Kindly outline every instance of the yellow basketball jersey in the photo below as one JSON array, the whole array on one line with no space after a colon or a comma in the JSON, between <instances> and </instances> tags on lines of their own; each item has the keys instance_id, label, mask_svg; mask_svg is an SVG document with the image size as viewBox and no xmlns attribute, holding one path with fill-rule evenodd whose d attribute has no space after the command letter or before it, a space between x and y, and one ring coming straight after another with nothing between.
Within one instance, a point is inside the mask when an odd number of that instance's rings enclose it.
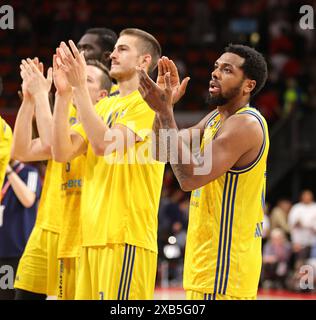
<instances>
[{"instance_id":1,"label":"yellow basketball jersey","mask_svg":"<svg viewBox=\"0 0 316 320\"><path fill-rule=\"evenodd\" d=\"M265 120L256 109L247 106L237 111L238 114L250 114L258 120L264 133L264 140L259 154L254 162L243 168L232 168L222 176L202 187L192 192L191 196L188 231L186 246L184 274L184 289L215 295L217 294L238 297L256 297L261 268L261 250L262 230L265 196L266 172L266 164L269 146L268 128ZM210 118L206 125L201 148L215 136L220 124L220 116L217 110Z\"/></svg>"},{"instance_id":2,"label":"yellow basketball jersey","mask_svg":"<svg viewBox=\"0 0 316 320\"><path fill-rule=\"evenodd\" d=\"M81 244L81 225L80 212L81 194L83 182L85 162L85 155L82 155L62 165L61 176L61 182L60 189L61 193L62 209L61 225L58 250L58 258L63 258L78 257ZM73 125L77 122L77 114L76 109L72 106L70 110L69 122Z\"/></svg>"},{"instance_id":3,"label":"yellow basketball jersey","mask_svg":"<svg viewBox=\"0 0 316 320\"><path fill-rule=\"evenodd\" d=\"M48 160L42 191L37 214L36 225L46 230L58 233L60 232L61 218L61 210L62 212L61 203L60 188L61 180L61 176L62 164L54 161L55 160Z\"/></svg>"},{"instance_id":4,"label":"yellow basketball jersey","mask_svg":"<svg viewBox=\"0 0 316 320\"><path fill-rule=\"evenodd\" d=\"M119 88L117 84L112 84L110 95L110 96L114 96L119 94Z\"/></svg>"},{"instance_id":5,"label":"yellow basketball jersey","mask_svg":"<svg viewBox=\"0 0 316 320\"><path fill-rule=\"evenodd\" d=\"M157 252L157 216L162 183L164 168L164 164L155 161L151 163L139 163L129 164L125 153L122 163L111 163L104 157L95 155L89 143L88 145L85 174L85 180L82 197L82 233L84 246L101 246L112 243L126 243L151 250ZM152 127L155 114L144 101L138 91L134 92L125 97L115 96L100 102L96 107L97 112L110 127L116 124L121 124L126 126L144 140L136 143L127 153L136 153L152 140L148 132ZM78 125L73 128L87 140L82 125Z\"/></svg>"},{"instance_id":6,"label":"yellow basketball jersey","mask_svg":"<svg viewBox=\"0 0 316 320\"><path fill-rule=\"evenodd\" d=\"M7 166L10 160L11 149L12 137L12 131L10 127L6 122L5 120L0 117L0 188L2 188L3 183ZM0 202L1 200L1 192L0 194Z\"/></svg>"},{"instance_id":7,"label":"yellow basketball jersey","mask_svg":"<svg viewBox=\"0 0 316 320\"><path fill-rule=\"evenodd\" d=\"M53 232L60 233L62 223L63 209L62 194L61 194L63 182L62 175L65 171L67 167L67 163L60 163L53 160L48 160L42 192L39 204L38 212L36 221L36 225L42 228ZM69 114L69 123L72 124L76 123L75 109L72 107Z\"/></svg>"}]
</instances>

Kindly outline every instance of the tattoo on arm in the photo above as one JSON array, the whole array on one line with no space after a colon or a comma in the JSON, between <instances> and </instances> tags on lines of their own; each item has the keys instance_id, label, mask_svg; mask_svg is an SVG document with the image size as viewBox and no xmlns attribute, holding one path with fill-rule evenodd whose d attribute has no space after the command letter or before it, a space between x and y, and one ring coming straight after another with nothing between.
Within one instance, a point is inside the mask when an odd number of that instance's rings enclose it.
<instances>
[{"instance_id":1,"label":"tattoo on arm","mask_svg":"<svg viewBox=\"0 0 316 320\"><path fill-rule=\"evenodd\" d=\"M154 119L153 126L153 131L156 137L159 135L159 130L161 127L160 121L159 120L156 114Z\"/></svg>"},{"instance_id":2,"label":"tattoo on arm","mask_svg":"<svg viewBox=\"0 0 316 320\"><path fill-rule=\"evenodd\" d=\"M153 157L157 160L159 160L159 151L160 153L159 146L159 138L160 140L159 133L159 129L161 128L161 124L159 119L158 118L156 114L155 116L152 129L153 129L153 133L154 137L153 136L155 143L153 143L152 148L153 153L155 156Z\"/></svg>"},{"instance_id":3,"label":"tattoo on arm","mask_svg":"<svg viewBox=\"0 0 316 320\"><path fill-rule=\"evenodd\" d=\"M161 94L160 98L162 102L166 102L166 98L165 94Z\"/></svg>"},{"instance_id":4,"label":"tattoo on arm","mask_svg":"<svg viewBox=\"0 0 316 320\"><path fill-rule=\"evenodd\" d=\"M171 160L174 156L178 159L172 159L176 161L171 161L170 164L175 175L180 183L185 179L189 177L190 177L192 170L192 155L190 150L190 146L189 146L184 142L183 141L182 137L178 137L177 145L175 145L171 148L173 149L177 148L176 155L174 155L174 150L167 151L171 153ZM189 164L185 164L185 158L189 158ZM169 148L170 146L172 144L169 144Z\"/></svg>"},{"instance_id":5,"label":"tattoo on arm","mask_svg":"<svg viewBox=\"0 0 316 320\"><path fill-rule=\"evenodd\" d=\"M184 138L179 133L175 120L173 116L161 119L161 125L163 129L160 134L160 153L162 148L162 150L166 151L166 155L167 161L169 161L175 175L180 183L189 178L193 175L195 166L200 166L201 155L200 152L194 153L191 149L191 143L186 142Z\"/></svg>"}]
</instances>

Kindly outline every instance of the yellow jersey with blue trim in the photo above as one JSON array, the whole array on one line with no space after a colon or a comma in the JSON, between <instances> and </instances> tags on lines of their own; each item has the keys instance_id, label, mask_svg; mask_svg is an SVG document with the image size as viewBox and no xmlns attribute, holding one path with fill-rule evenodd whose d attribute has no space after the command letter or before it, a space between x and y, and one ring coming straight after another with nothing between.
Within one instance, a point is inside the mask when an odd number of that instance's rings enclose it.
<instances>
[{"instance_id":1,"label":"yellow jersey with blue trim","mask_svg":"<svg viewBox=\"0 0 316 320\"><path fill-rule=\"evenodd\" d=\"M112 85L109 97L115 96L119 95L119 88L117 84L112 84Z\"/></svg>"},{"instance_id":2,"label":"yellow jersey with blue trim","mask_svg":"<svg viewBox=\"0 0 316 320\"><path fill-rule=\"evenodd\" d=\"M266 182L266 165L269 146L269 140L267 123L259 111L254 108L247 106L238 110L236 114L248 114L257 119L263 131L263 142L259 153L254 161L247 166L242 168L233 167L226 173L200 188L193 191L191 195L189 221L185 255L184 278L184 289L212 295L215 299L217 295L223 295L246 298L256 296L261 269L262 260L261 251ZM220 113L216 110L207 121L201 145L201 149L215 138L217 132L221 124Z\"/></svg>"},{"instance_id":3,"label":"yellow jersey with blue trim","mask_svg":"<svg viewBox=\"0 0 316 320\"><path fill-rule=\"evenodd\" d=\"M142 141L137 141L134 145L126 150L120 155L115 151L106 156L96 156L81 123L71 128L81 135L88 144L85 171L85 179L82 194L81 210L82 214L82 243L83 247L101 246L112 244L125 244L125 243L157 252L158 210L164 170L164 164L153 159L151 152L151 131L155 115L137 90L123 97L117 95L100 101L96 106L96 112L111 129L116 125L123 125L140 137Z\"/></svg>"},{"instance_id":4,"label":"yellow jersey with blue trim","mask_svg":"<svg viewBox=\"0 0 316 320\"><path fill-rule=\"evenodd\" d=\"M48 160L45 175L41 196L39 203L38 211L35 225L41 228L52 232L59 233L60 231L62 212L61 194L60 193L61 178L62 166L64 165L53 160Z\"/></svg>"},{"instance_id":5,"label":"yellow jersey with blue trim","mask_svg":"<svg viewBox=\"0 0 316 320\"><path fill-rule=\"evenodd\" d=\"M86 158L85 154L83 154L66 163L63 163L61 173L61 184L60 188L62 205L62 212L60 232L58 248L58 258L71 258L80 256L81 240L81 218L80 214L81 208L81 195L84 178L85 162ZM69 124L74 125L78 122L77 111L75 107L71 104L69 118Z\"/></svg>"},{"instance_id":6,"label":"yellow jersey with blue trim","mask_svg":"<svg viewBox=\"0 0 316 320\"><path fill-rule=\"evenodd\" d=\"M62 194L62 189L65 182L64 177L68 164L64 163L57 162L51 159L52 160L48 160L45 176L43 187L39 204L36 222L37 226L50 231L57 233L61 233L61 227L63 222L64 206L64 197ZM68 120L70 125L71 125L76 123L76 109L72 106L69 111L69 115Z\"/></svg>"}]
</instances>

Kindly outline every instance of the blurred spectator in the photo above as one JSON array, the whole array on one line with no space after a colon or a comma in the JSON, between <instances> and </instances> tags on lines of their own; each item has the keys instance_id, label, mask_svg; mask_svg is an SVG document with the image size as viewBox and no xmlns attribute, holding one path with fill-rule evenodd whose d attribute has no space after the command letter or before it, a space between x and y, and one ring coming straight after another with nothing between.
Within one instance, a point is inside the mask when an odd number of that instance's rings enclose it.
<instances>
[{"instance_id":1,"label":"blurred spectator","mask_svg":"<svg viewBox=\"0 0 316 320\"><path fill-rule=\"evenodd\" d=\"M264 245L268 239L270 232L271 228L270 225L270 221L268 215L269 208L269 204L267 202L264 209L263 225L262 228L262 244Z\"/></svg>"},{"instance_id":2,"label":"blurred spectator","mask_svg":"<svg viewBox=\"0 0 316 320\"><path fill-rule=\"evenodd\" d=\"M211 42L215 40L215 35L212 31L211 18L211 14L210 9L208 5L205 1L198 0L193 2L193 21L189 24L191 25L190 30L190 40L192 44L201 45L206 42Z\"/></svg>"},{"instance_id":3,"label":"blurred spectator","mask_svg":"<svg viewBox=\"0 0 316 320\"><path fill-rule=\"evenodd\" d=\"M293 249L294 257L295 268L302 263L310 257L310 250L312 246L316 244L316 204L314 201L314 197L313 193L309 190L304 190L301 195L301 199L299 203L295 204L290 211L288 220L290 228Z\"/></svg>"},{"instance_id":4,"label":"blurred spectator","mask_svg":"<svg viewBox=\"0 0 316 320\"><path fill-rule=\"evenodd\" d=\"M26 244L35 222L37 210L37 202L40 196L41 190L41 185L39 177L39 173L37 169L29 165L24 164L18 161L12 160L8 166L3 188L2 189L2 206L4 209L1 214L0 223L0 267L3 265L8 265L12 267L15 275L19 260L22 255ZM14 289L8 289L0 288L0 300L14 300Z\"/></svg>"},{"instance_id":5,"label":"blurred spectator","mask_svg":"<svg viewBox=\"0 0 316 320\"><path fill-rule=\"evenodd\" d=\"M269 124L271 124L277 121L279 117L280 111L280 104L277 90L273 89L273 87L271 86L267 86L263 93L257 98L256 103L257 106L260 107L260 111L265 118Z\"/></svg>"},{"instance_id":6,"label":"blurred spectator","mask_svg":"<svg viewBox=\"0 0 316 320\"><path fill-rule=\"evenodd\" d=\"M297 108L300 109L306 101L306 95L303 91L299 86L297 82L294 78L289 78L286 82L286 90L284 94L284 102L283 117L286 117L293 112L293 110Z\"/></svg>"},{"instance_id":7,"label":"blurred spectator","mask_svg":"<svg viewBox=\"0 0 316 320\"><path fill-rule=\"evenodd\" d=\"M299 77L301 74L302 68L301 64L299 60L293 57L286 61L286 62L283 67L282 72L285 77L288 78L293 77L291 78Z\"/></svg>"},{"instance_id":8,"label":"blurred spectator","mask_svg":"<svg viewBox=\"0 0 316 320\"><path fill-rule=\"evenodd\" d=\"M17 36L15 39L15 41L19 42L19 45L26 44L27 44L32 41L32 34L33 28L30 19L26 13L20 12L17 16L16 20L16 24Z\"/></svg>"},{"instance_id":9,"label":"blurred spectator","mask_svg":"<svg viewBox=\"0 0 316 320\"><path fill-rule=\"evenodd\" d=\"M275 53L277 54L272 54L270 58L271 65L276 72L277 72L278 76L280 75L286 63L288 62L289 58L286 54L282 53Z\"/></svg>"},{"instance_id":10,"label":"blurred spectator","mask_svg":"<svg viewBox=\"0 0 316 320\"><path fill-rule=\"evenodd\" d=\"M262 268L263 286L264 288L268 288L272 286L278 287L285 288L285 282L288 269L288 264L291 254L291 246L285 236L284 232L281 229L277 228L273 230L272 229L270 238L263 248L263 270Z\"/></svg>"},{"instance_id":11,"label":"blurred spectator","mask_svg":"<svg viewBox=\"0 0 316 320\"><path fill-rule=\"evenodd\" d=\"M180 219L177 223L177 225L173 224L173 231L176 236L177 242L181 249L183 256L184 254L185 247L188 221L189 210L190 200L188 199L184 199L184 200L180 202L179 207L181 215Z\"/></svg>"},{"instance_id":12,"label":"blurred spectator","mask_svg":"<svg viewBox=\"0 0 316 320\"><path fill-rule=\"evenodd\" d=\"M291 39L289 34L283 29L282 28L281 34L273 38L271 42L270 43L270 51L272 54L288 52L290 53L293 49L294 48L294 44Z\"/></svg>"},{"instance_id":13,"label":"blurred spectator","mask_svg":"<svg viewBox=\"0 0 316 320\"><path fill-rule=\"evenodd\" d=\"M172 193L169 199L163 201L159 211L159 234L162 244L162 245L168 243L169 236L173 236L177 234L182 230L186 223L185 220L185 216L182 212L179 205L182 200L184 196L184 192L179 189Z\"/></svg>"},{"instance_id":14,"label":"blurred spectator","mask_svg":"<svg viewBox=\"0 0 316 320\"><path fill-rule=\"evenodd\" d=\"M159 257L160 261L164 261L168 276L168 283L171 285L180 286L181 284L183 272L183 262L185 247L187 226L188 222L189 201L182 190L177 189L172 191L170 197L162 196L160 204L158 219L158 237ZM163 190L163 195L167 192L165 187ZM171 180L170 183L172 185Z\"/></svg>"},{"instance_id":15,"label":"blurred spectator","mask_svg":"<svg viewBox=\"0 0 316 320\"><path fill-rule=\"evenodd\" d=\"M80 0L76 2L75 10L74 11L76 24L75 22L74 27L72 34L75 39L79 38L85 31L87 29L88 29L90 24L92 11L91 6L86 0Z\"/></svg>"},{"instance_id":16,"label":"blurred spectator","mask_svg":"<svg viewBox=\"0 0 316 320\"><path fill-rule=\"evenodd\" d=\"M287 199L280 199L277 203L277 204L272 210L270 215L271 229L272 230L276 228L280 228L286 235L289 239L290 235L290 228L288 224L288 215L292 206L292 202Z\"/></svg>"},{"instance_id":17,"label":"blurred spectator","mask_svg":"<svg viewBox=\"0 0 316 320\"><path fill-rule=\"evenodd\" d=\"M53 43L57 43L70 37L73 21L72 23L73 11L73 4L71 0L63 0L65 1L60 1L54 2L55 6L55 13L53 18L54 20L53 28L52 33L52 37Z\"/></svg>"}]
</instances>

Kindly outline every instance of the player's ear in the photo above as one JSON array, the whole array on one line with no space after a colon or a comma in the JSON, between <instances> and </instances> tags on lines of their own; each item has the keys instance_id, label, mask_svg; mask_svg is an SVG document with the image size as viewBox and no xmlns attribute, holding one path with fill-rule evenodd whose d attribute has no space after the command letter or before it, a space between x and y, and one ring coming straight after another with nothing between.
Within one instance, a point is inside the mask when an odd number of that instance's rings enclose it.
<instances>
[{"instance_id":1,"label":"player's ear","mask_svg":"<svg viewBox=\"0 0 316 320\"><path fill-rule=\"evenodd\" d=\"M99 95L97 101L98 102L102 99L108 96L108 91L105 89L103 89L99 91Z\"/></svg>"},{"instance_id":2,"label":"player's ear","mask_svg":"<svg viewBox=\"0 0 316 320\"><path fill-rule=\"evenodd\" d=\"M145 54L140 57L141 61L140 62L140 67L146 70L148 70L150 65L151 65L152 59L151 55L149 54Z\"/></svg>"},{"instance_id":3,"label":"player's ear","mask_svg":"<svg viewBox=\"0 0 316 320\"><path fill-rule=\"evenodd\" d=\"M245 83L244 89L244 93L246 94L250 94L254 89L256 85L256 81L254 80L247 79Z\"/></svg>"}]
</instances>

